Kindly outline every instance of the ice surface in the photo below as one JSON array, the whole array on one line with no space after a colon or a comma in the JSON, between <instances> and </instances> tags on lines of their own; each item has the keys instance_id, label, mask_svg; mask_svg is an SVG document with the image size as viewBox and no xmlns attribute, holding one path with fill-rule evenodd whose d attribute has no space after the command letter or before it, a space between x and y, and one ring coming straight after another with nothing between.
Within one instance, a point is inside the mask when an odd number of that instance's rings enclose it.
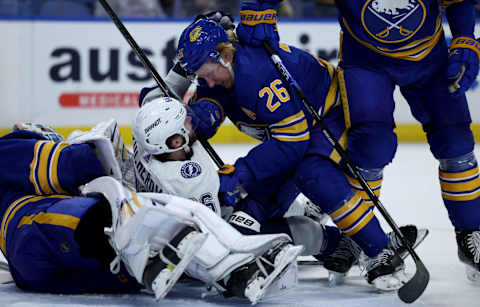
<instances>
[{"instance_id":1,"label":"ice surface","mask_svg":"<svg viewBox=\"0 0 480 307\"><path fill-rule=\"evenodd\" d=\"M480 286L473 285L465 279L464 267L457 259L454 233L441 200L437 175L437 163L430 154L426 144L400 144L394 163L386 168L381 200L398 225L413 223L420 227L427 227L431 233L417 250L418 254L424 261L431 274L430 284L421 298L409 306L462 307L473 307L480 306ZM0 306L63 306L67 307L82 306L216 306L250 306L246 300L228 300L217 296L201 300L201 294L206 290L199 283L191 282L184 284L176 285L165 300L157 303L149 295L59 295L27 293L20 290L13 284L0 284ZM395 293L386 294L375 291L360 276L360 272L357 268L350 274L344 286L328 287L327 273L323 268L316 266L301 266L300 271L300 281L298 287L286 295L260 302L257 306L282 306L297 307L310 306L347 307L373 306L383 307L408 306L399 300ZM215 148L226 163L233 163L235 158L246 153L249 147L245 145L216 145ZM5 275L0 271L0 283ZM480 157L477 146L475 156ZM382 223L388 232L389 227ZM410 268L414 263L408 263Z\"/></svg>"}]
</instances>

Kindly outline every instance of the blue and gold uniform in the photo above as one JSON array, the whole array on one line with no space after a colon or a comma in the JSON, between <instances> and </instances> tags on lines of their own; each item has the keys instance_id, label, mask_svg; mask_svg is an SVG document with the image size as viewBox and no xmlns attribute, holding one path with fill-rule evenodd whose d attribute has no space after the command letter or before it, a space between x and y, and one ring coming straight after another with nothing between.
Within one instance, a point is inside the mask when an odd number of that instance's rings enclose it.
<instances>
[{"instance_id":1,"label":"blue and gold uniform","mask_svg":"<svg viewBox=\"0 0 480 307\"><path fill-rule=\"evenodd\" d=\"M244 156L236 161L233 175L237 176L252 198L265 203L286 182L285 178L294 178L295 186L325 212L331 215L339 228L357 242L368 256L375 256L388 245L388 240L373 212L373 207L363 200L360 192L353 191L346 177L338 165L339 157L306 110L301 102L283 82L270 59L263 49L238 43L234 54L233 69L235 84L233 90L218 86L212 88L200 87L197 92L197 99L191 106L196 113L208 112L201 118L216 119L212 127L217 128L226 116L242 131L262 141ZM337 77L334 67L304 51L280 43L276 48L285 65L300 84L306 96L323 118L324 122L341 142L346 142L345 125L342 108L340 104ZM194 72L205 62L206 57L215 58L215 48L218 43L226 40L224 31L219 25L207 20L200 20L192 24L183 32L179 42L178 52L182 66L189 72ZM271 214L275 209L264 210ZM208 136L212 134L207 132L202 134Z\"/></svg>"},{"instance_id":2,"label":"blue and gold uniform","mask_svg":"<svg viewBox=\"0 0 480 307\"><path fill-rule=\"evenodd\" d=\"M17 130L0 138L0 247L9 264L10 271L17 286L25 290L56 293L76 293L108 291L138 291L138 285L127 275L118 276L111 273L107 264L101 263L92 257L85 257L77 239L76 231L85 215L102 201L98 198L77 196L79 186L95 178L103 175L103 168L96 156L94 150L87 144L71 144L46 140L40 134L23 130ZM95 246L96 238L91 238L91 247Z\"/></svg>"},{"instance_id":3,"label":"blue and gold uniform","mask_svg":"<svg viewBox=\"0 0 480 307\"><path fill-rule=\"evenodd\" d=\"M466 98L464 93L451 94L449 90L452 80L446 77L452 60L464 47L474 58L478 52L478 44L474 39L474 0L408 0L382 1L362 0L358 1L336 0L342 32L341 39L341 54L339 76L340 85L344 93L345 117L349 129L348 149L357 165L364 169L368 178L380 189L383 167L393 160L398 141L393 130L395 126L393 115L394 107L393 93L396 85L409 104L412 114L422 125L434 157L440 161L439 176L443 199L453 225L459 229L472 230L480 228L480 182L477 162L473 154L474 142L470 126L471 120ZM450 47L450 56L442 25L442 7L445 11L454 39ZM469 69L478 71L478 61L472 61L477 66Z\"/></svg>"}]
</instances>

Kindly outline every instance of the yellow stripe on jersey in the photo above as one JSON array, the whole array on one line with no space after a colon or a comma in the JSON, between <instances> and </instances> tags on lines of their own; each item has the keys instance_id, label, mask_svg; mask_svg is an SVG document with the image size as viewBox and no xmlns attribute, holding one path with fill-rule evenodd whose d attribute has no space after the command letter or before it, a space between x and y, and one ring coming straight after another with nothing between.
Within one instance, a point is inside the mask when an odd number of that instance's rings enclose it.
<instances>
[{"instance_id":1,"label":"yellow stripe on jersey","mask_svg":"<svg viewBox=\"0 0 480 307\"><path fill-rule=\"evenodd\" d=\"M68 143L56 143L49 141L38 141L34 147L34 153L32 161L30 165L30 174L29 178L37 194L41 195L45 194L66 193L66 191L61 187L58 176L58 163L61 151L69 145Z\"/></svg>"},{"instance_id":2,"label":"yellow stripe on jersey","mask_svg":"<svg viewBox=\"0 0 480 307\"><path fill-rule=\"evenodd\" d=\"M346 129L342 134L338 140L338 142L343 149L346 149L346 147L348 139L348 132ZM333 149L329 157L331 160L338 164L341 160L341 156L340 155L336 149Z\"/></svg>"},{"instance_id":3,"label":"yellow stripe on jersey","mask_svg":"<svg viewBox=\"0 0 480 307\"><path fill-rule=\"evenodd\" d=\"M328 72L329 72L330 78L333 78L335 71L335 66L334 66L324 59L319 57L316 57L317 60L320 64L321 65L327 68Z\"/></svg>"},{"instance_id":4,"label":"yellow stripe on jersey","mask_svg":"<svg viewBox=\"0 0 480 307\"><path fill-rule=\"evenodd\" d=\"M34 222L40 224L47 224L57 226L61 226L69 228L74 230L77 228L80 218L71 215L55 213L51 213L39 212L38 214L34 214L29 216L23 216L16 228L19 228L25 225L30 225Z\"/></svg>"},{"instance_id":5,"label":"yellow stripe on jersey","mask_svg":"<svg viewBox=\"0 0 480 307\"><path fill-rule=\"evenodd\" d=\"M61 142L63 143L57 143L57 145L54 152L53 151L53 156L50 163L50 172L49 179L56 193L62 194L66 194L67 192L61 187L60 182L58 175L58 164L61 151L70 145L66 143Z\"/></svg>"},{"instance_id":6,"label":"yellow stripe on jersey","mask_svg":"<svg viewBox=\"0 0 480 307\"><path fill-rule=\"evenodd\" d=\"M38 161L37 176L40 183L40 189L43 194L53 194L54 192L49 183L49 159L51 156L52 150L55 144L54 142L46 142L41 148L40 156Z\"/></svg>"},{"instance_id":7,"label":"yellow stripe on jersey","mask_svg":"<svg viewBox=\"0 0 480 307\"><path fill-rule=\"evenodd\" d=\"M6 252L6 240L8 227L10 222L13 218L18 210L19 210L26 205L30 203L49 198L60 198L64 199L71 198L71 196L60 195L44 196L36 196L28 195L14 201L7 209L3 217L2 221L1 230L0 247L5 254Z\"/></svg>"},{"instance_id":8,"label":"yellow stripe on jersey","mask_svg":"<svg viewBox=\"0 0 480 307\"><path fill-rule=\"evenodd\" d=\"M306 119L303 111L301 110L296 114L288 117L276 123L269 126L272 137L278 140L282 141L291 142L295 142L309 140L310 136Z\"/></svg>"},{"instance_id":9,"label":"yellow stripe on jersey","mask_svg":"<svg viewBox=\"0 0 480 307\"><path fill-rule=\"evenodd\" d=\"M353 197L340 208L335 211L330 215L335 223L339 228L343 232L347 235L351 236L355 234L363 228L374 216L374 214L371 206L370 206L364 202L359 193L356 193Z\"/></svg>"},{"instance_id":10,"label":"yellow stripe on jersey","mask_svg":"<svg viewBox=\"0 0 480 307\"><path fill-rule=\"evenodd\" d=\"M443 32L443 29L441 25L441 13L437 18L435 31L432 35L413 42L398 48L394 49L390 49L385 47L375 46L367 42L362 40L354 34L347 22L345 18L343 18L343 22L347 30L354 39L369 49L375 52L389 57L411 61L420 61L428 55L438 42L442 36Z\"/></svg>"},{"instance_id":11,"label":"yellow stripe on jersey","mask_svg":"<svg viewBox=\"0 0 480 307\"><path fill-rule=\"evenodd\" d=\"M30 164L30 175L29 177L30 181L34 187L36 194L42 194L40 187L37 180L37 171L40 158L39 159L40 153L40 149L43 145L44 144L48 142L49 141L39 141L35 144L33 152L33 158L31 163Z\"/></svg>"},{"instance_id":12,"label":"yellow stripe on jersey","mask_svg":"<svg viewBox=\"0 0 480 307\"><path fill-rule=\"evenodd\" d=\"M280 48L285 51L289 53L291 53L291 51L288 45L284 44L280 42L279 43L279 48Z\"/></svg>"},{"instance_id":13,"label":"yellow stripe on jersey","mask_svg":"<svg viewBox=\"0 0 480 307\"><path fill-rule=\"evenodd\" d=\"M349 109L349 105L347 91L346 85L344 77L344 71L343 69L339 67L337 73L338 71L338 79L340 91L340 97L343 109L345 124L347 131L351 126L351 119Z\"/></svg>"},{"instance_id":14,"label":"yellow stripe on jersey","mask_svg":"<svg viewBox=\"0 0 480 307\"><path fill-rule=\"evenodd\" d=\"M325 106L323 109L321 116L324 117L332 107L337 105L339 101L338 88L338 78L336 74L334 78L331 83L325 101Z\"/></svg>"}]
</instances>

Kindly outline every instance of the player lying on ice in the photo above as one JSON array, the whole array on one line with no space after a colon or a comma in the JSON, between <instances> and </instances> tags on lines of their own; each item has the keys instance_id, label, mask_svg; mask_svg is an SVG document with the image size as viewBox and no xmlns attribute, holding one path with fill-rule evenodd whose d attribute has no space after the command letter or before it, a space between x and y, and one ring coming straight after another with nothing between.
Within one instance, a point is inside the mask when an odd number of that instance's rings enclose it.
<instances>
[{"instance_id":1,"label":"player lying on ice","mask_svg":"<svg viewBox=\"0 0 480 307\"><path fill-rule=\"evenodd\" d=\"M295 260L303 247L292 245L288 236L283 234L246 236L241 234L200 203L171 195L156 193L137 193L122 184L122 170L117 161L122 161L123 149L116 126L101 125L87 133L79 134L67 143L52 130L38 125L22 124L14 131L0 138L0 236L0 247L9 265L10 272L17 286L23 290L67 294L99 292L130 293L145 289L159 299L166 295L183 272L215 287L220 291L246 297L254 304L269 291L294 286L296 274Z\"/></svg>"},{"instance_id":2,"label":"player lying on ice","mask_svg":"<svg viewBox=\"0 0 480 307\"><path fill-rule=\"evenodd\" d=\"M186 28L181 35L177 52L179 64L188 75L197 75L200 82L195 101L189 105L196 112L192 119L196 126L196 133L205 138L211 137L226 116L242 131L263 141L249 152L246 157L238 159L228 173L220 173L220 198L235 207L241 186L255 199L262 199L263 191L257 191L254 187L269 187L268 181L288 177L293 179L296 187L324 212L328 213L340 230L358 244L368 257L366 268L368 282L380 289L387 290L399 289L405 281L404 266L402 255L406 250L398 245L398 240L393 240L383 232L373 212L373 206L364 199L362 190L352 189L338 155L308 114L304 112L303 106L297 97L289 95L265 50L238 43L232 30L226 30L212 18L200 17ZM334 77L334 68L326 62L292 46L280 44L276 47L287 67L299 82L309 100L314 102L314 108L320 111L324 121L337 138L343 135L345 127L337 81ZM148 89L144 89L141 96L148 95ZM249 214L258 221L258 216Z\"/></svg>"}]
</instances>

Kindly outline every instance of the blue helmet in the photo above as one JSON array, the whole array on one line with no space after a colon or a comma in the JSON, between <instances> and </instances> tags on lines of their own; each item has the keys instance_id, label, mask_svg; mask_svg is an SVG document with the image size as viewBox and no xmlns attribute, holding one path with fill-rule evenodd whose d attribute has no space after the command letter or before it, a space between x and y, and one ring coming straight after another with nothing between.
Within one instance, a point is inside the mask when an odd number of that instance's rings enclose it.
<instances>
[{"instance_id":1,"label":"blue helmet","mask_svg":"<svg viewBox=\"0 0 480 307\"><path fill-rule=\"evenodd\" d=\"M220 24L210 19L200 19L189 25L182 33L179 40L177 51L177 58L184 69L189 73L193 73L199 69L205 62L208 59L218 62L220 55L216 49L218 44L221 42L230 42L226 33Z\"/></svg>"}]
</instances>

